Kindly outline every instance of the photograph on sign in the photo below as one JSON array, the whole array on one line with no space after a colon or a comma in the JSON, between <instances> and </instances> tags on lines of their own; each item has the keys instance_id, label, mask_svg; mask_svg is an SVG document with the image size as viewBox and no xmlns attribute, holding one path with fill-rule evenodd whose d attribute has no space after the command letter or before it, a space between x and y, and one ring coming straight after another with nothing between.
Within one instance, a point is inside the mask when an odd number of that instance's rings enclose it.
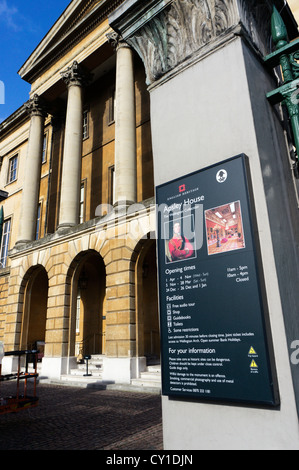
<instances>
[{"instance_id":1,"label":"photograph on sign","mask_svg":"<svg viewBox=\"0 0 299 470\"><path fill-rule=\"evenodd\" d=\"M166 263L170 263L179 262L184 260L196 258L196 243L194 235L194 215L184 217L176 218L171 221L165 222L165 231L164 233L169 235L165 241L165 249Z\"/></svg>"},{"instance_id":2,"label":"photograph on sign","mask_svg":"<svg viewBox=\"0 0 299 470\"><path fill-rule=\"evenodd\" d=\"M237 250L245 248L245 241L240 200L205 211L205 219L207 238L208 254L212 255L225 252Z\"/></svg>"}]
</instances>

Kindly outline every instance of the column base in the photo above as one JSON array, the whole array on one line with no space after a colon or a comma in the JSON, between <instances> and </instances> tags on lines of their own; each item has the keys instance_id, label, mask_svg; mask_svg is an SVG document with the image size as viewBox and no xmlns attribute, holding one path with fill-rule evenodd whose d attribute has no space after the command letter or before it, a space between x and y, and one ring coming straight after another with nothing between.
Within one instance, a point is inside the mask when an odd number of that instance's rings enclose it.
<instances>
[{"instance_id":1,"label":"column base","mask_svg":"<svg viewBox=\"0 0 299 470\"><path fill-rule=\"evenodd\" d=\"M134 358L111 358L105 357L103 360L103 375L102 377L103 381L107 381L112 382L116 384L130 384L132 379L138 378L140 373L146 370L146 357Z\"/></svg>"},{"instance_id":2,"label":"column base","mask_svg":"<svg viewBox=\"0 0 299 470\"><path fill-rule=\"evenodd\" d=\"M32 240L20 240L16 242L15 247L16 249L21 248L26 245L33 242Z\"/></svg>"},{"instance_id":3,"label":"column base","mask_svg":"<svg viewBox=\"0 0 299 470\"><path fill-rule=\"evenodd\" d=\"M64 223L66 224L61 224L57 227L57 231L56 231L59 235L62 234L66 234L76 226L78 224L70 223Z\"/></svg>"},{"instance_id":4,"label":"column base","mask_svg":"<svg viewBox=\"0 0 299 470\"><path fill-rule=\"evenodd\" d=\"M62 375L67 374L72 365L75 366L76 362L76 357L58 357L56 358L44 357L42 361L42 366L41 371L40 378L54 379L59 380Z\"/></svg>"},{"instance_id":5,"label":"column base","mask_svg":"<svg viewBox=\"0 0 299 470\"><path fill-rule=\"evenodd\" d=\"M117 201L113 206L114 212L116 216L125 215L126 215L129 208L131 206L136 203L135 201L127 200L119 200L121 201Z\"/></svg>"},{"instance_id":6,"label":"column base","mask_svg":"<svg viewBox=\"0 0 299 470\"><path fill-rule=\"evenodd\" d=\"M5 356L2 361L2 369L1 374L4 375L8 375L14 373L16 373L18 369L18 357L16 356Z\"/></svg>"}]
</instances>

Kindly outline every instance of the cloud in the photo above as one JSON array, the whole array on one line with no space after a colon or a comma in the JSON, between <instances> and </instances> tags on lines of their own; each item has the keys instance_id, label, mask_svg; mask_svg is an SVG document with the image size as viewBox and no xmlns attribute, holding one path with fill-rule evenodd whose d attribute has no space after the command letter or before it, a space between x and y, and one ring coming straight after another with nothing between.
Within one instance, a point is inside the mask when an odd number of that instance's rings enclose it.
<instances>
[{"instance_id":1,"label":"cloud","mask_svg":"<svg viewBox=\"0 0 299 470\"><path fill-rule=\"evenodd\" d=\"M18 31L22 28L18 25L16 21L16 17L18 13L18 9L17 8L13 6L11 7L7 5L7 0L0 0L0 21L6 24L6 26L14 31Z\"/></svg>"}]
</instances>

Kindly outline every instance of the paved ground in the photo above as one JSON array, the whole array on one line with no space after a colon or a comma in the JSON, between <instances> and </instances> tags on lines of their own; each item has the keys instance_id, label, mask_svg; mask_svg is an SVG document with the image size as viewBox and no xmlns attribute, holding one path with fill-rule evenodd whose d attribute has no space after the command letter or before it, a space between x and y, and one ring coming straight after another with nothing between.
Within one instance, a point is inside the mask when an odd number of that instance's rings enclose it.
<instances>
[{"instance_id":1,"label":"paved ground","mask_svg":"<svg viewBox=\"0 0 299 470\"><path fill-rule=\"evenodd\" d=\"M87 389L40 384L38 387L39 407L13 414L0 415L0 450L163 450L162 433L161 396L157 395L119 391ZM0 383L0 396L7 396L15 394L15 384L8 382Z\"/></svg>"}]
</instances>

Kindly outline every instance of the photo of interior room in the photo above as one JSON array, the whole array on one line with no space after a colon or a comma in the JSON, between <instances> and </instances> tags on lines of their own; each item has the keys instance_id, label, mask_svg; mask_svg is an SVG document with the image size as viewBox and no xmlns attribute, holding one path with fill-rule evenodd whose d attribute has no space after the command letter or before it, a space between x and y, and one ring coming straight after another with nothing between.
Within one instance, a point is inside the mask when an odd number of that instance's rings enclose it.
<instances>
[{"instance_id":1,"label":"photo of interior room","mask_svg":"<svg viewBox=\"0 0 299 470\"><path fill-rule=\"evenodd\" d=\"M208 254L211 255L245 248L244 234L241 209L240 201L236 201L234 202L205 211L205 218Z\"/></svg>"}]
</instances>

